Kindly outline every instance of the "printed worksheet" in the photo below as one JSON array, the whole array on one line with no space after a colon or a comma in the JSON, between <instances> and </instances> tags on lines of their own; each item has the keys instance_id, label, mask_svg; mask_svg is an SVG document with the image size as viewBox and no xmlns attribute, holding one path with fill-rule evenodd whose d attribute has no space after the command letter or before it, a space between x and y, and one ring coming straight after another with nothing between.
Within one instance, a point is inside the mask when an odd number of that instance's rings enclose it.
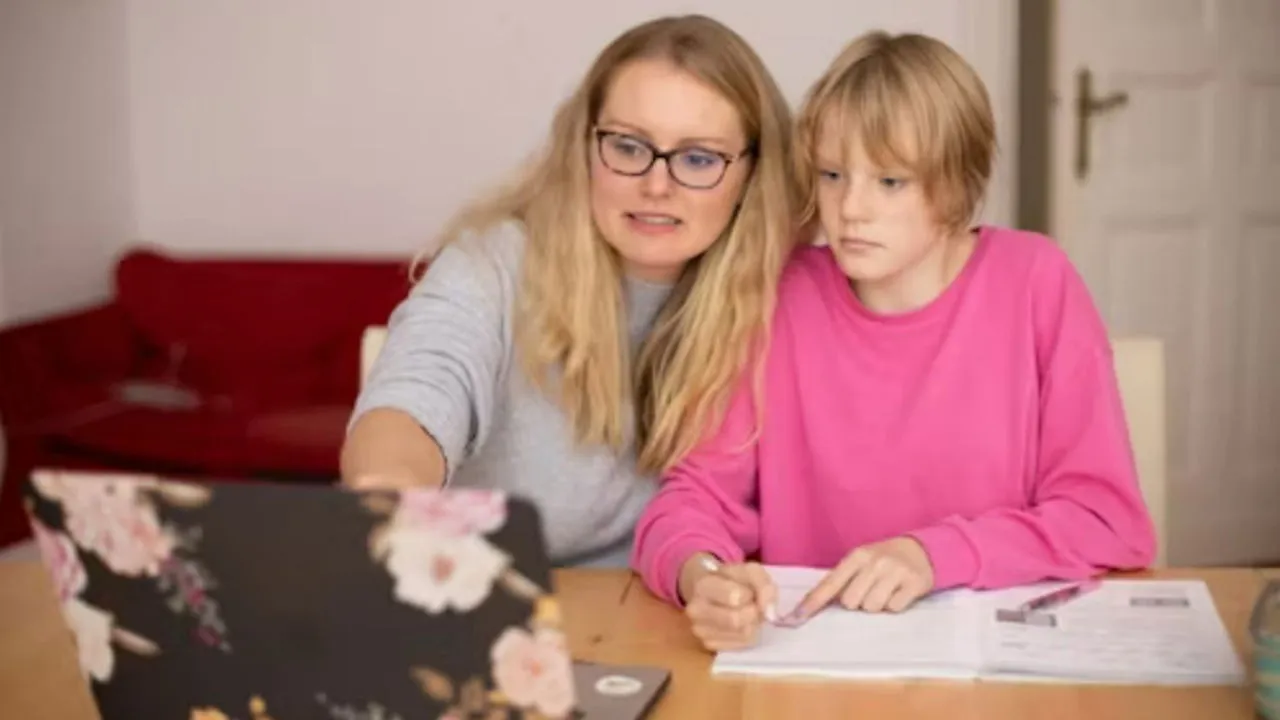
<instances>
[{"instance_id":1,"label":"printed worksheet","mask_svg":"<svg viewBox=\"0 0 1280 720\"><path fill-rule=\"evenodd\" d=\"M758 646L740 651L718 653L711 672L773 675L808 675L849 678L922 677L973 677L979 665L979 605L973 592L957 591L926 598L908 612L900 614L853 613L834 606L822 611L798 629L765 625ZM809 568L771 567L769 571L779 587L778 614L787 614L826 573Z\"/></svg>"},{"instance_id":2,"label":"printed worksheet","mask_svg":"<svg viewBox=\"0 0 1280 720\"><path fill-rule=\"evenodd\" d=\"M984 614L984 675L995 678L1002 675L1064 677L1083 682L1174 684L1239 684L1246 674L1205 583L1198 581L1115 581L1104 582L1100 588L1040 616L1040 622L1024 622L1016 615L998 610L1023 602L1032 592L1022 589L995 594L986 600L993 611Z\"/></svg>"},{"instance_id":3,"label":"printed worksheet","mask_svg":"<svg viewBox=\"0 0 1280 720\"><path fill-rule=\"evenodd\" d=\"M959 590L928 596L904 613L867 613L830 606L796 629L765 625L756 647L718 654L711 668L714 674L787 675L851 678L976 678L1009 681L1198 685L1207 684L1240 685L1247 677L1205 584L1200 581L1106 580L1099 587L1064 604L1039 611L1024 611L1023 602L1068 584L1057 583L986 592ZM779 614L789 612L825 572L809 568L768 567L779 589Z\"/></svg>"}]
</instances>

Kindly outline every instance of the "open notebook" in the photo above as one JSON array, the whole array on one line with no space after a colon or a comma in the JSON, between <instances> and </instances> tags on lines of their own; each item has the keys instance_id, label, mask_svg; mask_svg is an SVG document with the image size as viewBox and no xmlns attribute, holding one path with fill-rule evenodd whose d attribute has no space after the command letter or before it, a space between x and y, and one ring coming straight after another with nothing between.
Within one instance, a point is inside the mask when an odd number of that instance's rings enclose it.
<instances>
[{"instance_id":1,"label":"open notebook","mask_svg":"<svg viewBox=\"0 0 1280 720\"><path fill-rule=\"evenodd\" d=\"M800 628L764 627L758 645L746 650L718 653L711 669L714 674L798 675L850 678L939 678L1141 684L1244 684L1246 675L1204 582L1197 581L1108 580L1095 590L1059 607L1037 614L1033 623L997 619L999 609L1011 610L1061 583L986 592L955 590L929 596L902 614L852 612L834 606L818 614ZM779 613L786 613L824 573L815 569L770 567L769 571L779 585Z\"/></svg>"}]
</instances>

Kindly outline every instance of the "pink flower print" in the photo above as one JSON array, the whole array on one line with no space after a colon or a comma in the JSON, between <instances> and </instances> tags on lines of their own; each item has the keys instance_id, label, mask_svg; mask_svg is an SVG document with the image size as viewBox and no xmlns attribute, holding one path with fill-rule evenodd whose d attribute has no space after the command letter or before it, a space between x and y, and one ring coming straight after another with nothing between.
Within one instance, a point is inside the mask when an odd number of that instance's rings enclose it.
<instances>
[{"instance_id":1,"label":"pink flower print","mask_svg":"<svg viewBox=\"0 0 1280 720\"><path fill-rule=\"evenodd\" d=\"M52 530L33 518L31 523L39 552L52 580L59 602L64 603L83 592L87 584L87 577L74 544L66 535Z\"/></svg>"},{"instance_id":2,"label":"pink flower print","mask_svg":"<svg viewBox=\"0 0 1280 720\"><path fill-rule=\"evenodd\" d=\"M100 682L108 681L113 671L115 656L112 646L113 616L76 598L72 599L62 605L62 612L73 634L78 653L81 670L84 675Z\"/></svg>"},{"instance_id":3,"label":"pink flower print","mask_svg":"<svg viewBox=\"0 0 1280 720\"><path fill-rule=\"evenodd\" d=\"M505 630L492 647L491 652L494 680L497 688L513 705L523 708L533 708L541 714L552 717L566 717L573 709L576 701L572 679L572 664L566 639L560 631L548 628L539 628L532 633L520 627L510 627Z\"/></svg>"},{"instance_id":4,"label":"pink flower print","mask_svg":"<svg viewBox=\"0 0 1280 720\"><path fill-rule=\"evenodd\" d=\"M482 603L490 594L495 581L508 565L509 558L482 537L475 535L449 536L411 526L392 526L384 538L387 551L386 566L395 581L394 594L397 599L436 615L451 607L460 612L470 611Z\"/></svg>"},{"instance_id":5,"label":"pink flower print","mask_svg":"<svg viewBox=\"0 0 1280 720\"><path fill-rule=\"evenodd\" d=\"M415 488L403 491L393 520L394 524L403 524L429 530L444 535L457 536L473 534L487 534L500 528L506 522L506 497L502 492L474 489L456 489L444 491L437 488Z\"/></svg>"},{"instance_id":6,"label":"pink flower print","mask_svg":"<svg viewBox=\"0 0 1280 720\"><path fill-rule=\"evenodd\" d=\"M95 493L110 492L115 488L127 487L134 493L139 488L149 488L157 485L157 478L145 475L133 475L113 474L106 476L100 473L86 472L41 470L33 473L32 483L39 493L48 499L61 503L91 500ZM106 477L109 481L103 482Z\"/></svg>"},{"instance_id":7,"label":"pink flower print","mask_svg":"<svg viewBox=\"0 0 1280 720\"><path fill-rule=\"evenodd\" d=\"M31 483L39 493L47 499L59 502L64 500L67 479L63 473L42 470L32 473Z\"/></svg>"},{"instance_id":8,"label":"pink flower print","mask_svg":"<svg viewBox=\"0 0 1280 720\"><path fill-rule=\"evenodd\" d=\"M59 488L68 531L73 539L82 547L97 554L112 572L129 577L158 575L162 563L172 555L176 542L173 536L162 526L151 502L139 492L140 483L132 478L78 483L70 477Z\"/></svg>"}]
</instances>

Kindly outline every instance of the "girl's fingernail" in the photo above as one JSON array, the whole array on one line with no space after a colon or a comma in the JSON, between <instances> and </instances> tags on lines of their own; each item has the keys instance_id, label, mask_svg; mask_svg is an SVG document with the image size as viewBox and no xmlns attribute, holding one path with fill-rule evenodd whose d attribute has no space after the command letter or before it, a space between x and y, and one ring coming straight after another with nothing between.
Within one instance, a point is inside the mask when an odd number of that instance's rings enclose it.
<instances>
[{"instance_id":1,"label":"girl's fingernail","mask_svg":"<svg viewBox=\"0 0 1280 720\"><path fill-rule=\"evenodd\" d=\"M775 624L781 627L786 627L790 628L797 627L801 624L801 620L797 616L796 612L792 612L778 619Z\"/></svg>"},{"instance_id":2,"label":"girl's fingernail","mask_svg":"<svg viewBox=\"0 0 1280 720\"><path fill-rule=\"evenodd\" d=\"M765 607L765 616L766 620L772 623L778 622L778 615L775 604L771 603Z\"/></svg>"}]
</instances>

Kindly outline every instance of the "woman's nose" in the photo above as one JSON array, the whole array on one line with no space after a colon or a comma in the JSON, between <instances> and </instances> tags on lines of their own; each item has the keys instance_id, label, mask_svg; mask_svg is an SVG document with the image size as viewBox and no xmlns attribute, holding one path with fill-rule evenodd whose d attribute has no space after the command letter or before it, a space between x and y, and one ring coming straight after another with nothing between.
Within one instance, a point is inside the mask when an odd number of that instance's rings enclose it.
<instances>
[{"instance_id":1,"label":"woman's nose","mask_svg":"<svg viewBox=\"0 0 1280 720\"><path fill-rule=\"evenodd\" d=\"M649 196L663 196L670 193L673 181L670 176L670 170L667 159L658 158L642 178L642 187L645 194Z\"/></svg>"}]
</instances>

